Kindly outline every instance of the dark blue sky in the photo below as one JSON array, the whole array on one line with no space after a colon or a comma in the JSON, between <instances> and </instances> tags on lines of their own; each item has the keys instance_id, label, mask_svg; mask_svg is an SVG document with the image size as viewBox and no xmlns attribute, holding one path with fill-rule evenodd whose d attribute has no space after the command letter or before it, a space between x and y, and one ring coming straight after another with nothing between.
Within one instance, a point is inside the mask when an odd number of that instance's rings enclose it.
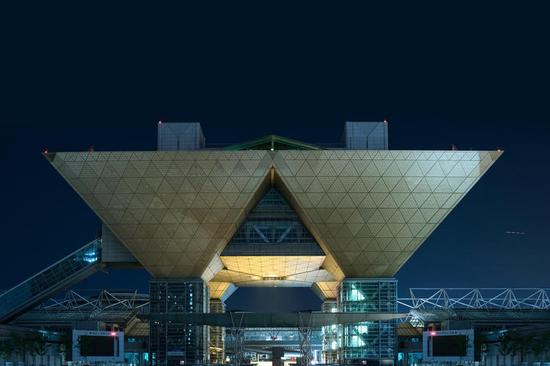
<instances>
[{"instance_id":1,"label":"dark blue sky","mask_svg":"<svg viewBox=\"0 0 550 366\"><path fill-rule=\"evenodd\" d=\"M186 8L112 7L105 8L46 5L1 9L1 142L0 151L2 204L0 270L0 288L7 288L91 240L99 227L98 219L41 156L40 151L86 150L92 143L97 150L147 150L156 149L156 121L201 121L208 142L237 142L272 133L312 142L338 142L344 120L389 120L391 149L449 149L453 143L460 149L505 149L503 156L398 273L402 294L410 287L549 287L550 230L549 219L550 166L549 59L545 46L550 31L545 9L530 7L443 7L439 5L383 8L307 6L261 7L253 3L235 8L227 5ZM320 304L312 293L302 290L288 293L240 289L229 301L230 307L264 310L312 308ZM78 287L147 288L146 273L122 273L96 276ZM525 232L512 236L505 231Z\"/></svg>"}]
</instances>

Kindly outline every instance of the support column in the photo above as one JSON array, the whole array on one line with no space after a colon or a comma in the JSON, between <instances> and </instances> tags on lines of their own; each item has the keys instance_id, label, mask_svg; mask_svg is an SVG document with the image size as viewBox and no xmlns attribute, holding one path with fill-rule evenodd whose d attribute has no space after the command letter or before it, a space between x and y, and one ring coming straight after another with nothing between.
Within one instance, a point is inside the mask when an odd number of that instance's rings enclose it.
<instances>
[{"instance_id":1,"label":"support column","mask_svg":"<svg viewBox=\"0 0 550 366\"><path fill-rule=\"evenodd\" d=\"M272 366L283 366L284 364L282 360L284 356L284 347L273 347L271 348L272 354Z\"/></svg>"},{"instance_id":2,"label":"support column","mask_svg":"<svg viewBox=\"0 0 550 366\"><path fill-rule=\"evenodd\" d=\"M171 321L150 321L150 350L152 366L168 366L186 364L205 363L207 358L208 336L207 328L203 326L191 326L184 323L179 323ZM208 291L203 281L195 278L186 278L182 279L150 279L150 314L189 313L205 313L208 308Z\"/></svg>"},{"instance_id":3,"label":"support column","mask_svg":"<svg viewBox=\"0 0 550 366\"><path fill-rule=\"evenodd\" d=\"M225 361L225 327L219 327L209 326L209 356L211 364L223 364ZM220 299L210 299L209 306L209 313L225 313L225 306L224 302Z\"/></svg>"},{"instance_id":4,"label":"support column","mask_svg":"<svg viewBox=\"0 0 550 366\"><path fill-rule=\"evenodd\" d=\"M244 352L243 346L244 342L244 328L233 327L228 330L233 339L233 354L234 360L233 364L236 366L240 366L242 364Z\"/></svg>"},{"instance_id":5,"label":"support column","mask_svg":"<svg viewBox=\"0 0 550 366\"><path fill-rule=\"evenodd\" d=\"M301 362L301 366L310 366L312 358L312 354L311 339L312 328L308 326L304 327L299 327L298 329L300 346Z\"/></svg>"},{"instance_id":6,"label":"support column","mask_svg":"<svg viewBox=\"0 0 550 366\"><path fill-rule=\"evenodd\" d=\"M322 351L323 363L328 364L336 364L338 361L337 357L338 343L338 325L334 324L334 325L325 326L322 328L323 338ZM321 308L322 312L336 312L338 311L336 299L331 299L323 302L322 306Z\"/></svg>"},{"instance_id":7,"label":"support column","mask_svg":"<svg viewBox=\"0 0 550 366\"><path fill-rule=\"evenodd\" d=\"M233 361L235 366L239 366L242 364L244 353L244 347L243 349L244 341L244 326L243 328L244 313L237 314L231 313L230 314L232 326L228 330L233 340Z\"/></svg>"},{"instance_id":8,"label":"support column","mask_svg":"<svg viewBox=\"0 0 550 366\"><path fill-rule=\"evenodd\" d=\"M395 328L396 324L395 320L368 322L341 326L339 358L344 363L362 363L366 361L368 365L379 364L390 365L394 363L397 341ZM347 278L341 284L338 291L338 310L343 312L397 313L397 280L390 278Z\"/></svg>"}]
</instances>

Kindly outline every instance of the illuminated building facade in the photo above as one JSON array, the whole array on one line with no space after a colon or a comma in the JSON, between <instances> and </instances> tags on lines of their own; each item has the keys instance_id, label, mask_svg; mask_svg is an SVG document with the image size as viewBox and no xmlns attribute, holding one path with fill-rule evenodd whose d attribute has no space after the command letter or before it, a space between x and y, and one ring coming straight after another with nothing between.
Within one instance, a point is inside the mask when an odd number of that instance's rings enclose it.
<instances>
[{"instance_id":1,"label":"illuminated building facade","mask_svg":"<svg viewBox=\"0 0 550 366\"><path fill-rule=\"evenodd\" d=\"M355 362L360 362L364 360L385 360L391 362L394 357L397 339L394 320L370 322L340 326L339 339L341 343L339 359ZM347 279L341 282L338 293L338 310L344 312L356 312L393 313L397 312L397 281L393 279Z\"/></svg>"},{"instance_id":2,"label":"illuminated building facade","mask_svg":"<svg viewBox=\"0 0 550 366\"><path fill-rule=\"evenodd\" d=\"M428 151L388 150L387 122L354 122L346 124L343 147L329 149L273 135L236 145L213 149L207 147L199 124L159 123L159 151L77 152L46 153L46 157L102 220L117 246L151 273L151 312L207 312L214 299L222 303L238 286L279 286L312 287L329 307L336 302L336 310L344 312L396 312L396 284L393 276L460 201L500 155L499 151ZM201 327L159 322L151 325L151 350L154 365L206 362L221 359L211 351L220 348L218 332ZM335 334L326 328L325 356L340 362L371 361L393 361L395 352L395 331L391 322L376 322L350 326L339 326Z\"/></svg>"}]
</instances>

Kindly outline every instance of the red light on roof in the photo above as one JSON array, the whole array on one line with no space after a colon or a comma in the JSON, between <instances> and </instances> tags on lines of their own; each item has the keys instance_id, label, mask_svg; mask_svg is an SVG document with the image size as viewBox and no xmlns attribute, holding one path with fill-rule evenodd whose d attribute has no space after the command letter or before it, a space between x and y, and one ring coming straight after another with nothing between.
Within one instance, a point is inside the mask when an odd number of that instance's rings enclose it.
<instances>
[{"instance_id":1,"label":"red light on roof","mask_svg":"<svg viewBox=\"0 0 550 366\"><path fill-rule=\"evenodd\" d=\"M501 152L503 151L499 148L497 148L497 152Z\"/></svg>"},{"instance_id":2,"label":"red light on roof","mask_svg":"<svg viewBox=\"0 0 550 366\"><path fill-rule=\"evenodd\" d=\"M384 118L383 122L387 124L388 123L388 119L386 118Z\"/></svg>"},{"instance_id":3,"label":"red light on roof","mask_svg":"<svg viewBox=\"0 0 550 366\"><path fill-rule=\"evenodd\" d=\"M114 337L115 336L117 335L117 332L114 332L114 331L109 334Z\"/></svg>"},{"instance_id":4,"label":"red light on roof","mask_svg":"<svg viewBox=\"0 0 550 366\"><path fill-rule=\"evenodd\" d=\"M48 154L48 149L47 148L43 150L43 154L46 154L44 155Z\"/></svg>"},{"instance_id":5,"label":"red light on roof","mask_svg":"<svg viewBox=\"0 0 550 366\"><path fill-rule=\"evenodd\" d=\"M430 335L432 336L436 336L437 334L437 332L435 331L430 331Z\"/></svg>"},{"instance_id":6,"label":"red light on roof","mask_svg":"<svg viewBox=\"0 0 550 366\"><path fill-rule=\"evenodd\" d=\"M162 123L161 119L160 121L159 119L158 124L161 125Z\"/></svg>"}]
</instances>

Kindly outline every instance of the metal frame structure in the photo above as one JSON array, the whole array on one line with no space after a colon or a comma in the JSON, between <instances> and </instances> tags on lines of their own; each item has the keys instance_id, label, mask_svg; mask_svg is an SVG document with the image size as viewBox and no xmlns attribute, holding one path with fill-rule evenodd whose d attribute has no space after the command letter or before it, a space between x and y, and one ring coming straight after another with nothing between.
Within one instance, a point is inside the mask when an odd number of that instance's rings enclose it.
<instances>
[{"instance_id":1,"label":"metal frame structure","mask_svg":"<svg viewBox=\"0 0 550 366\"><path fill-rule=\"evenodd\" d=\"M97 296L87 296L83 294L86 292L92 292L95 290L82 290L78 291L72 290L67 292L62 299L50 299L35 309L49 312L63 310L90 312L92 317L96 317L100 314L113 313L123 311L137 312L149 305L149 294L140 294L137 290L133 291L114 291L100 290Z\"/></svg>"},{"instance_id":2,"label":"metal frame structure","mask_svg":"<svg viewBox=\"0 0 550 366\"><path fill-rule=\"evenodd\" d=\"M121 322L128 323L139 313L143 313L148 309L149 303L149 294L141 294L136 291L81 290L77 291L71 290L61 297L49 299L31 311L26 313L17 319L16 323L26 323L38 320L55 322L66 321L97 320L111 322Z\"/></svg>"},{"instance_id":3,"label":"metal frame structure","mask_svg":"<svg viewBox=\"0 0 550 366\"><path fill-rule=\"evenodd\" d=\"M276 187L271 186L252 210L222 252L221 256L250 256L259 255L268 256L291 255L326 256L311 234L303 224L299 217Z\"/></svg>"},{"instance_id":4,"label":"metal frame structure","mask_svg":"<svg viewBox=\"0 0 550 366\"><path fill-rule=\"evenodd\" d=\"M312 352L312 345L311 341L312 331L312 320L311 316L306 319L299 313L299 326L298 328L300 348L301 358L301 366L309 366L313 357Z\"/></svg>"},{"instance_id":5,"label":"metal frame structure","mask_svg":"<svg viewBox=\"0 0 550 366\"><path fill-rule=\"evenodd\" d=\"M550 288L410 288L410 298L398 298L398 304L412 310L423 309L438 309L442 310L455 309L474 309L478 310L487 309L524 310L546 310L550 309Z\"/></svg>"},{"instance_id":6,"label":"metal frame structure","mask_svg":"<svg viewBox=\"0 0 550 366\"><path fill-rule=\"evenodd\" d=\"M241 365L243 359L244 351L243 342L244 344L244 329L243 325L244 317L244 313L237 314L229 313L230 315L232 326L228 329L230 334L233 338L234 356L234 361L236 366Z\"/></svg>"}]
</instances>

